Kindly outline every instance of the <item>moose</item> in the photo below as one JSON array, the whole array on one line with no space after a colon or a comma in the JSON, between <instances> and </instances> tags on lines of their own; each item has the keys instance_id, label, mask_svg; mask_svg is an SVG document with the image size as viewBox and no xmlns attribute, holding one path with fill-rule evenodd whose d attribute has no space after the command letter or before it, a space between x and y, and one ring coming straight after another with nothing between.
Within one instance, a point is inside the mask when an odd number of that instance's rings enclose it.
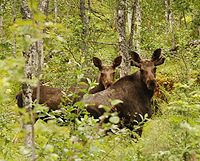
<instances>
[{"instance_id":1,"label":"moose","mask_svg":"<svg viewBox=\"0 0 200 161\"><path fill-rule=\"evenodd\" d=\"M102 65L102 61L98 58L97 57L93 57L93 62L95 66L99 68L100 73L97 80L99 83L97 86L89 91L89 94L93 94L100 91L104 90L114 83L114 80L115 70L121 63L122 58L123 57L119 56L114 59L114 60L112 65ZM60 109L60 104L64 102L61 100L66 98L63 95L63 89L50 87L46 86L40 85L40 93L39 104L45 104L48 108L49 106L49 111L56 110ZM81 81L85 82L87 85L82 84L78 84L70 87L66 93L68 94L77 92L78 97L73 98L73 96L70 96L69 99L65 100L65 104L63 105L72 104L72 105L76 102L80 101L85 93L83 92L79 92L79 89L83 89L84 88L89 89L89 85L87 81L87 79L82 79ZM23 101L22 97L23 93L23 89L16 95L17 103L18 107L22 108L23 106ZM37 87L32 87L33 92L32 95L32 101L34 102L37 98Z\"/></svg>"},{"instance_id":2,"label":"moose","mask_svg":"<svg viewBox=\"0 0 200 161\"><path fill-rule=\"evenodd\" d=\"M133 131L135 125L142 122L142 117L144 118L146 113L150 119L152 115L151 99L154 93L154 89L155 89L157 85L156 78L156 66L163 64L166 58L161 54L161 49L156 49L150 59L141 59L139 55L135 51L130 51L130 57L131 66L135 66L140 69L134 73L130 75L125 76L120 79L104 91L99 92L89 96L87 100L81 99L85 104L85 108L90 114L92 116L97 119L106 112L104 108L100 108L100 104L106 106L110 108L110 113L117 112L120 119L120 127L126 127ZM111 104L111 100L115 100L118 99L123 101L117 105L113 106ZM136 131L140 137L143 129L141 125ZM79 113L82 110L79 108L77 112ZM105 119L104 122L108 122L108 119Z\"/></svg>"}]
</instances>

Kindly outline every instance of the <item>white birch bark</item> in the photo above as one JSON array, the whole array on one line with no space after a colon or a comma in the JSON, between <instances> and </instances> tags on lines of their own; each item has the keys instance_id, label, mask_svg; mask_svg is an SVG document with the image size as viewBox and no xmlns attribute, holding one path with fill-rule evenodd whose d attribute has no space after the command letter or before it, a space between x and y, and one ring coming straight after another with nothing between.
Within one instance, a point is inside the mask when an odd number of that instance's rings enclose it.
<instances>
[{"instance_id":1,"label":"white birch bark","mask_svg":"<svg viewBox=\"0 0 200 161\"><path fill-rule=\"evenodd\" d=\"M131 6L131 10L129 11L132 11L131 18L130 31L129 30L130 33L129 42L128 46L129 44L128 48L129 46L129 51L132 50L133 50L134 38L133 40L134 34L134 25L135 27L134 23L135 25L135 20L136 8L137 0L135 0L135 3Z\"/></svg>"},{"instance_id":2,"label":"white birch bark","mask_svg":"<svg viewBox=\"0 0 200 161\"><path fill-rule=\"evenodd\" d=\"M26 135L24 139L24 142L25 148L30 149L32 149L32 160L35 160L35 156L34 137L34 115L32 111L32 90L30 84L24 83L22 88L23 90L23 105L26 109L26 111L28 115L28 119L24 124L23 128L25 129ZM30 45L29 50L24 52L23 53L27 61L26 65L24 69L25 73L25 77L28 79L32 79L33 69L35 69L36 63L36 51L38 54L38 67L37 76L39 77L41 72L43 60L43 38L37 42ZM28 19L32 19L32 14L27 3L27 0L22 0L22 7L21 11L22 17L24 20ZM49 0L42 0L40 4L39 5L39 9L43 14L47 15L48 13L48 6ZM29 35L25 35L26 37L31 38L31 36ZM37 97L39 101L39 94Z\"/></svg>"},{"instance_id":3,"label":"white birch bark","mask_svg":"<svg viewBox=\"0 0 200 161\"><path fill-rule=\"evenodd\" d=\"M169 7L168 0L163 1L165 2L165 22L166 26L165 24L166 30L166 36L168 34L169 30L169 24L168 26L169 22L169 17L168 13Z\"/></svg>"},{"instance_id":4,"label":"white birch bark","mask_svg":"<svg viewBox=\"0 0 200 161\"><path fill-rule=\"evenodd\" d=\"M66 4L67 2L66 7L67 12L66 17L66 25L68 28L69 15L69 6L70 8L69 3L67 0Z\"/></svg>"},{"instance_id":5,"label":"white birch bark","mask_svg":"<svg viewBox=\"0 0 200 161\"><path fill-rule=\"evenodd\" d=\"M35 158L35 154L34 139L34 126L32 108L32 90L30 84L26 83L23 83L22 90L23 88L23 105L26 109L27 116L28 116L24 122L23 121L23 126L22 126L25 131L26 134L24 138L24 145L26 149L28 149L32 150L32 158ZM27 61L26 65L24 69L25 73L25 77L28 79L32 79L32 60L33 56L32 55L36 53L30 49L34 48L35 45L34 45L28 50L30 51L24 52L24 56L27 60ZM26 35L27 37L29 36L27 35Z\"/></svg>"},{"instance_id":6,"label":"white birch bark","mask_svg":"<svg viewBox=\"0 0 200 161\"><path fill-rule=\"evenodd\" d=\"M130 67L129 56L127 44L126 39L126 21L125 4L125 0L121 0L119 1L118 12L118 24L117 28L118 32L119 48L120 55L122 56L122 59L120 73L120 77L122 77L126 75L129 75L130 71Z\"/></svg>"},{"instance_id":7,"label":"white birch bark","mask_svg":"<svg viewBox=\"0 0 200 161\"><path fill-rule=\"evenodd\" d=\"M32 156L32 160L36 159L35 158L35 154L34 137L34 122L32 110L32 90L30 84L26 83L23 83L22 90L23 88L23 105L26 109L27 116L28 116L26 120L23 121L23 127L25 131L24 144L25 148L31 150L32 150L30 155ZM32 75L33 71L32 72L33 66L34 58L36 54L36 47L35 43L30 46L28 51L25 51L23 52L24 56L26 59L27 60L26 65L24 69L25 74L25 78L30 79L32 79ZM22 4L21 9L22 19L26 20L27 19L32 19L32 13L29 9L29 7L27 1L28 0L22 0ZM29 38L32 36L28 35L24 35L28 38Z\"/></svg>"},{"instance_id":8,"label":"white birch bark","mask_svg":"<svg viewBox=\"0 0 200 161\"><path fill-rule=\"evenodd\" d=\"M129 35L131 32L132 18L132 14L131 11L132 13L131 6L132 6L128 1L127 7L128 5L128 11L127 15L128 23Z\"/></svg>"},{"instance_id":9,"label":"white birch bark","mask_svg":"<svg viewBox=\"0 0 200 161\"><path fill-rule=\"evenodd\" d=\"M40 76L42 72L42 67L44 59L44 49L43 51L44 38L43 38L37 42L37 51L38 55L37 72L36 76L38 79L37 94L37 104L39 104L40 96ZM42 0L39 5L38 9L45 15L46 15L47 17L48 13L49 0ZM45 28L42 32L41 30L41 34L45 32ZM57 4L56 0L55 0L56 6L57 8ZM55 10L57 10L56 8ZM55 22L56 24L56 21Z\"/></svg>"},{"instance_id":10,"label":"white birch bark","mask_svg":"<svg viewBox=\"0 0 200 161\"><path fill-rule=\"evenodd\" d=\"M170 8L169 21L170 27L172 35L172 47L173 49L176 45L175 38L174 25L174 14L172 8L173 7ZM170 0L170 4L172 7L173 0Z\"/></svg>"},{"instance_id":11,"label":"white birch bark","mask_svg":"<svg viewBox=\"0 0 200 161\"><path fill-rule=\"evenodd\" d=\"M85 62L84 62L83 66L89 66L88 62L89 63L88 59L89 61L88 48L88 44L86 40L87 36L89 36L88 24L86 15L85 6L85 0L80 0L80 14L83 27L81 35L82 42L81 51L82 49L82 54L80 55L80 59L85 58ZM85 73L86 75L88 74L86 73Z\"/></svg>"},{"instance_id":12,"label":"white birch bark","mask_svg":"<svg viewBox=\"0 0 200 161\"><path fill-rule=\"evenodd\" d=\"M55 12L55 24L57 24L57 19L58 11L57 0L54 0Z\"/></svg>"},{"instance_id":13,"label":"white birch bark","mask_svg":"<svg viewBox=\"0 0 200 161\"><path fill-rule=\"evenodd\" d=\"M141 13L140 0L138 0L137 3L136 7L137 13L137 29L136 33L138 38L137 38L136 42L136 46L138 54L140 55L141 53L140 49L141 51L140 47L140 39L141 35L140 37L141 25Z\"/></svg>"}]
</instances>

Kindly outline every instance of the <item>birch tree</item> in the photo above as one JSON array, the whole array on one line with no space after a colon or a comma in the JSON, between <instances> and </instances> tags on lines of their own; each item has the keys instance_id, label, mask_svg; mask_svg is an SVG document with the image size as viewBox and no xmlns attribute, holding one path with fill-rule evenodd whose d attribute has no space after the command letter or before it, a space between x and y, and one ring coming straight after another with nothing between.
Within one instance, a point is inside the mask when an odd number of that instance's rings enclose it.
<instances>
[{"instance_id":1,"label":"birch tree","mask_svg":"<svg viewBox=\"0 0 200 161\"><path fill-rule=\"evenodd\" d=\"M54 19L55 23L56 25L57 23L58 10L57 0L54 0L55 12L55 21Z\"/></svg>"},{"instance_id":2,"label":"birch tree","mask_svg":"<svg viewBox=\"0 0 200 161\"><path fill-rule=\"evenodd\" d=\"M82 40L81 49L82 54L81 55L81 59L84 58L85 58L86 61L85 62L83 65L86 66L88 66L88 62L87 64L89 58L88 53L88 44L86 40L87 36L89 36L89 29L87 20L86 11L85 4L85 0L80 0L80 14L82 23L82 27L81 40Z\"/></svg>"},{"instance_id":3,"label":"birch tree","mask_svg":"<svg viewBox=\"0 0 200 161\"><path fill-rule=\"evenodd\" d=\"M23 105L25 108L28 116L27 120L23 121L23 128L25 131L24 144L26 149L31 149L32 151L32 157L33 161L35 157L34 136L34 122L32 110L32 90L30 84L26 83L23 83L22 87L23 91ZM34 43L29 47L28 51L24 51L23 54L26 59L26 65L24 68L25 78L30 79L32 79L32 75L33 71L32 70L33 64L33 60L31 60L35 57L36 53L36 44ZM32 19L32 13L29 8L28 4L26 0L22 0L21 9L22 18L23 20ZM30 35L25 35L25 39L27 39L31 37Z\"/></svg>"},{"instance_id":4,"label":"birch tree","mask_svg":"<svg viewBox=\"0 0 200 161\"><path fill-rule=\"evenodd\" d=\"M13 13L13 22L15 25L16 19L16 0L14 0ZM13 53L15 59L16 57L16 33L14 33L14 40Z\"/></svg>"},{"instance_id":5,"label":"birch tree","mask_svg":"<svg viewBox=\"0 0 200 161\"><path fill-rule=\"evenodd\" d=\"M38 79L37 94L37 104L39 104L40 96L40 76L42 71L42 67L44 58L44 52L43 50L44 38L40 38L42 39L36 42L37 47L36 45L36 47L38 55L37 72L36 76ZM38 8L41 12L43 14L47 17L48 15L49 0L41 0L41 1ZM41 32L41 34L45 33L45 29L44 28ZM56 0L55 1L56 3ZM56 21L55 22L56 24Z\"/></svg>"},{"instance_id":6,"label":"birch tree","mask_svg":"<svg viewBox=\"0 0 200 161\"><path fill-rule=\"evenodd\" d=\"M176 46L175 34L174 27L174 13L172 7L173 3L172 5L173 1L174 0L170 0L170 9L169 20L169 24L172 35L172 48L175 48Z\"/></svg>"},{"instance_id":7,"label":"birch tree","mask_svg":"<svg viewBox=\"0 0 200 161\"><path fill-rule=\"evenodd\" d=\"M118 20L117 28L118 34L119 46L119 50L120 54L122 57L121 67L120 72L120 77L122 77L129 74L130 72L130 67L129 56L127 44L126 39L126 20L125 3L127 1L123 0L120 0L118 6L118 10L117 14Z\"/></svg>"},{"instance_id":8,"label":"birch tree","mask_svg":"<svg viewBox=\"0 0 200 161\"><path fill-rule=\"evenodd\" d=\"M134 35L135 19L136 9L136 5L138 0L135 0L134 4L131 5L131 9L130 12L132 11L132 15L130 16L129 29L130 27L129 31L130 37L129 38L129 42L128 47L129 45L129 50L132 50L133 48L133 42L134 44L133 39Z\"/></svg>"},{"instance_id":9,"label":"birch tree","mask_svg":"<svg viewBox=\"0 0 200 161\"><path fill-rule=\"evenodd\" d=\"M140 39L141 35L140 37L141 25L141 13L140 0L138 0L136 3L137 17L137 29L136 33L137 35L136 46L138 54L140 55L141 51L140 53Z\"/></svg>"},{"instance_id":10,"label":"birch tree","mask_svg":"<svg viewBox=\"0 0 200 161\"><path fill-rule=\"evenodd\" d=\"M168 0L163 1L165 2L165 29L166 27L165 31L166 29L165 34L166 35L168 35L169 29L169 24L168 26L169 22L169 16L168 12L169 8L168 10L169 7ZM165 37L166 40L166 36Z\"/></svg>"},{"instance_id":11,"label":"birch tree","mask_svg":"<svg viewBox=\"0 0 200 161\"><path fill-rule=\"evenodd\" d=\"M2 41L4 39L4 35L3 22L4 16L3 18L4 10L5 9L7 2L10 0L5 0L1 2L0 11L1 11L0 18L0 23L1 31L1 35Z\"/></svg>"},{"instance_id":12,"label":"birch tree","mask_svg":"<svg viewBox=\"0 0 200 161\"><path fill-rule=\"evenodd\" d=\"M28 115L28 119L24 121L23 126L24 130L25 128L26 135L24 139L24 144L26 149L31 149L32 151L32 160L35 160L35 156L34 137L34 115L32 111L32 90L30 84L26 83L23 83L22 87L23 91L23 105L25 108ZM36 59L36 51L38 54L38 71L37 76L39 77L41 71L43 59L43 38L40 40L30 45L28 50L23 52L23 54L27 61L26 65L24 69L25 74L25 78L30 79L32 79L32 76L35 71L32 69L35 69ZM29 9L28 3L27 0L22 0L21 10L22 18L23 20L32 19L33 19L33 12ZM49 0L42 0L39 6L39 10L43 13L47 14L48 4ZM32 35L24 35L25 39L30 39ZM34 19L32 24L36 25L34 21ZM39 95L37 96L38 100L39 100Z\"/></svg>"}]
</instances>

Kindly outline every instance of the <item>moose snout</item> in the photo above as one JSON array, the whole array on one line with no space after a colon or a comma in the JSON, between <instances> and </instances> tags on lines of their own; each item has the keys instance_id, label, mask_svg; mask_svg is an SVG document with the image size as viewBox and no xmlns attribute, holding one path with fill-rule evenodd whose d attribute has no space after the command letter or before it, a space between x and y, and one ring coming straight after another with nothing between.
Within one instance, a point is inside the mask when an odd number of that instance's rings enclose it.
<instances>
[{"instance_id":1,"label":"moose snout","mask_svg":"<svg viewBox=\"0 0 200 161\"><path fill-rule=\"evenodd\" d=\"M105 84L105 89L106 89L114 83L113 81L106 81Z\"/></svg>"},{"instance_id":2,"label":"moose snout","mask_svg":"<svg viewBox=\"0 0 200 161\"><path fill-rule=\"evenodd\" d=\"M147 88L150 90L154 90L157 86L157 84L156 79L152 79L150 80L151 79L147 80Z\"/></svg>"}]
</instances>

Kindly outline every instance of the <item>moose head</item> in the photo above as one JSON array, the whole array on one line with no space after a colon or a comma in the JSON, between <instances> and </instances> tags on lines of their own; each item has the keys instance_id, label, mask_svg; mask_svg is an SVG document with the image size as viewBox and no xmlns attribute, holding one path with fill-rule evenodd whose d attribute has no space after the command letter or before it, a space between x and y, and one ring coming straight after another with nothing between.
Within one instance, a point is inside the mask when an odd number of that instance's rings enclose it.
<instances>
[{"instance_id":1,"label":"moose head","mask_svg":"<svg viewBox=\"0 0 200 161\"><path fill-rule=\"evenodd\" d=\"M115 68L120 65L122 58L122 56L119 56L115 58L112 65L102 65L102 61L98 58L97 57L93 57L93 62L95 66L99 68L100 72L100 75L98 77L99 80L98 81L102 83L106 90L110 85L112 85L114 82Z\"/></svg>"},{"instance_id":2,"label":"moose head","mask_svg":"<svg viewBox=\"0 0 200 161\"><path fill-rule=\"evenodd\" d=\"M135 52L133 51L130 52L131 59L130 57L131 65L132 66L136 66L136 67L140 68L140 75L141 79L146 85L149 90L153 90L157 87L156 76L156 66L163 64L165 60L165 57L162 55L161 57L161 49L156 49L158 50L155 50L151 58L149 59L141 59L139 55Z\"/></svg>"}]
</instances>

